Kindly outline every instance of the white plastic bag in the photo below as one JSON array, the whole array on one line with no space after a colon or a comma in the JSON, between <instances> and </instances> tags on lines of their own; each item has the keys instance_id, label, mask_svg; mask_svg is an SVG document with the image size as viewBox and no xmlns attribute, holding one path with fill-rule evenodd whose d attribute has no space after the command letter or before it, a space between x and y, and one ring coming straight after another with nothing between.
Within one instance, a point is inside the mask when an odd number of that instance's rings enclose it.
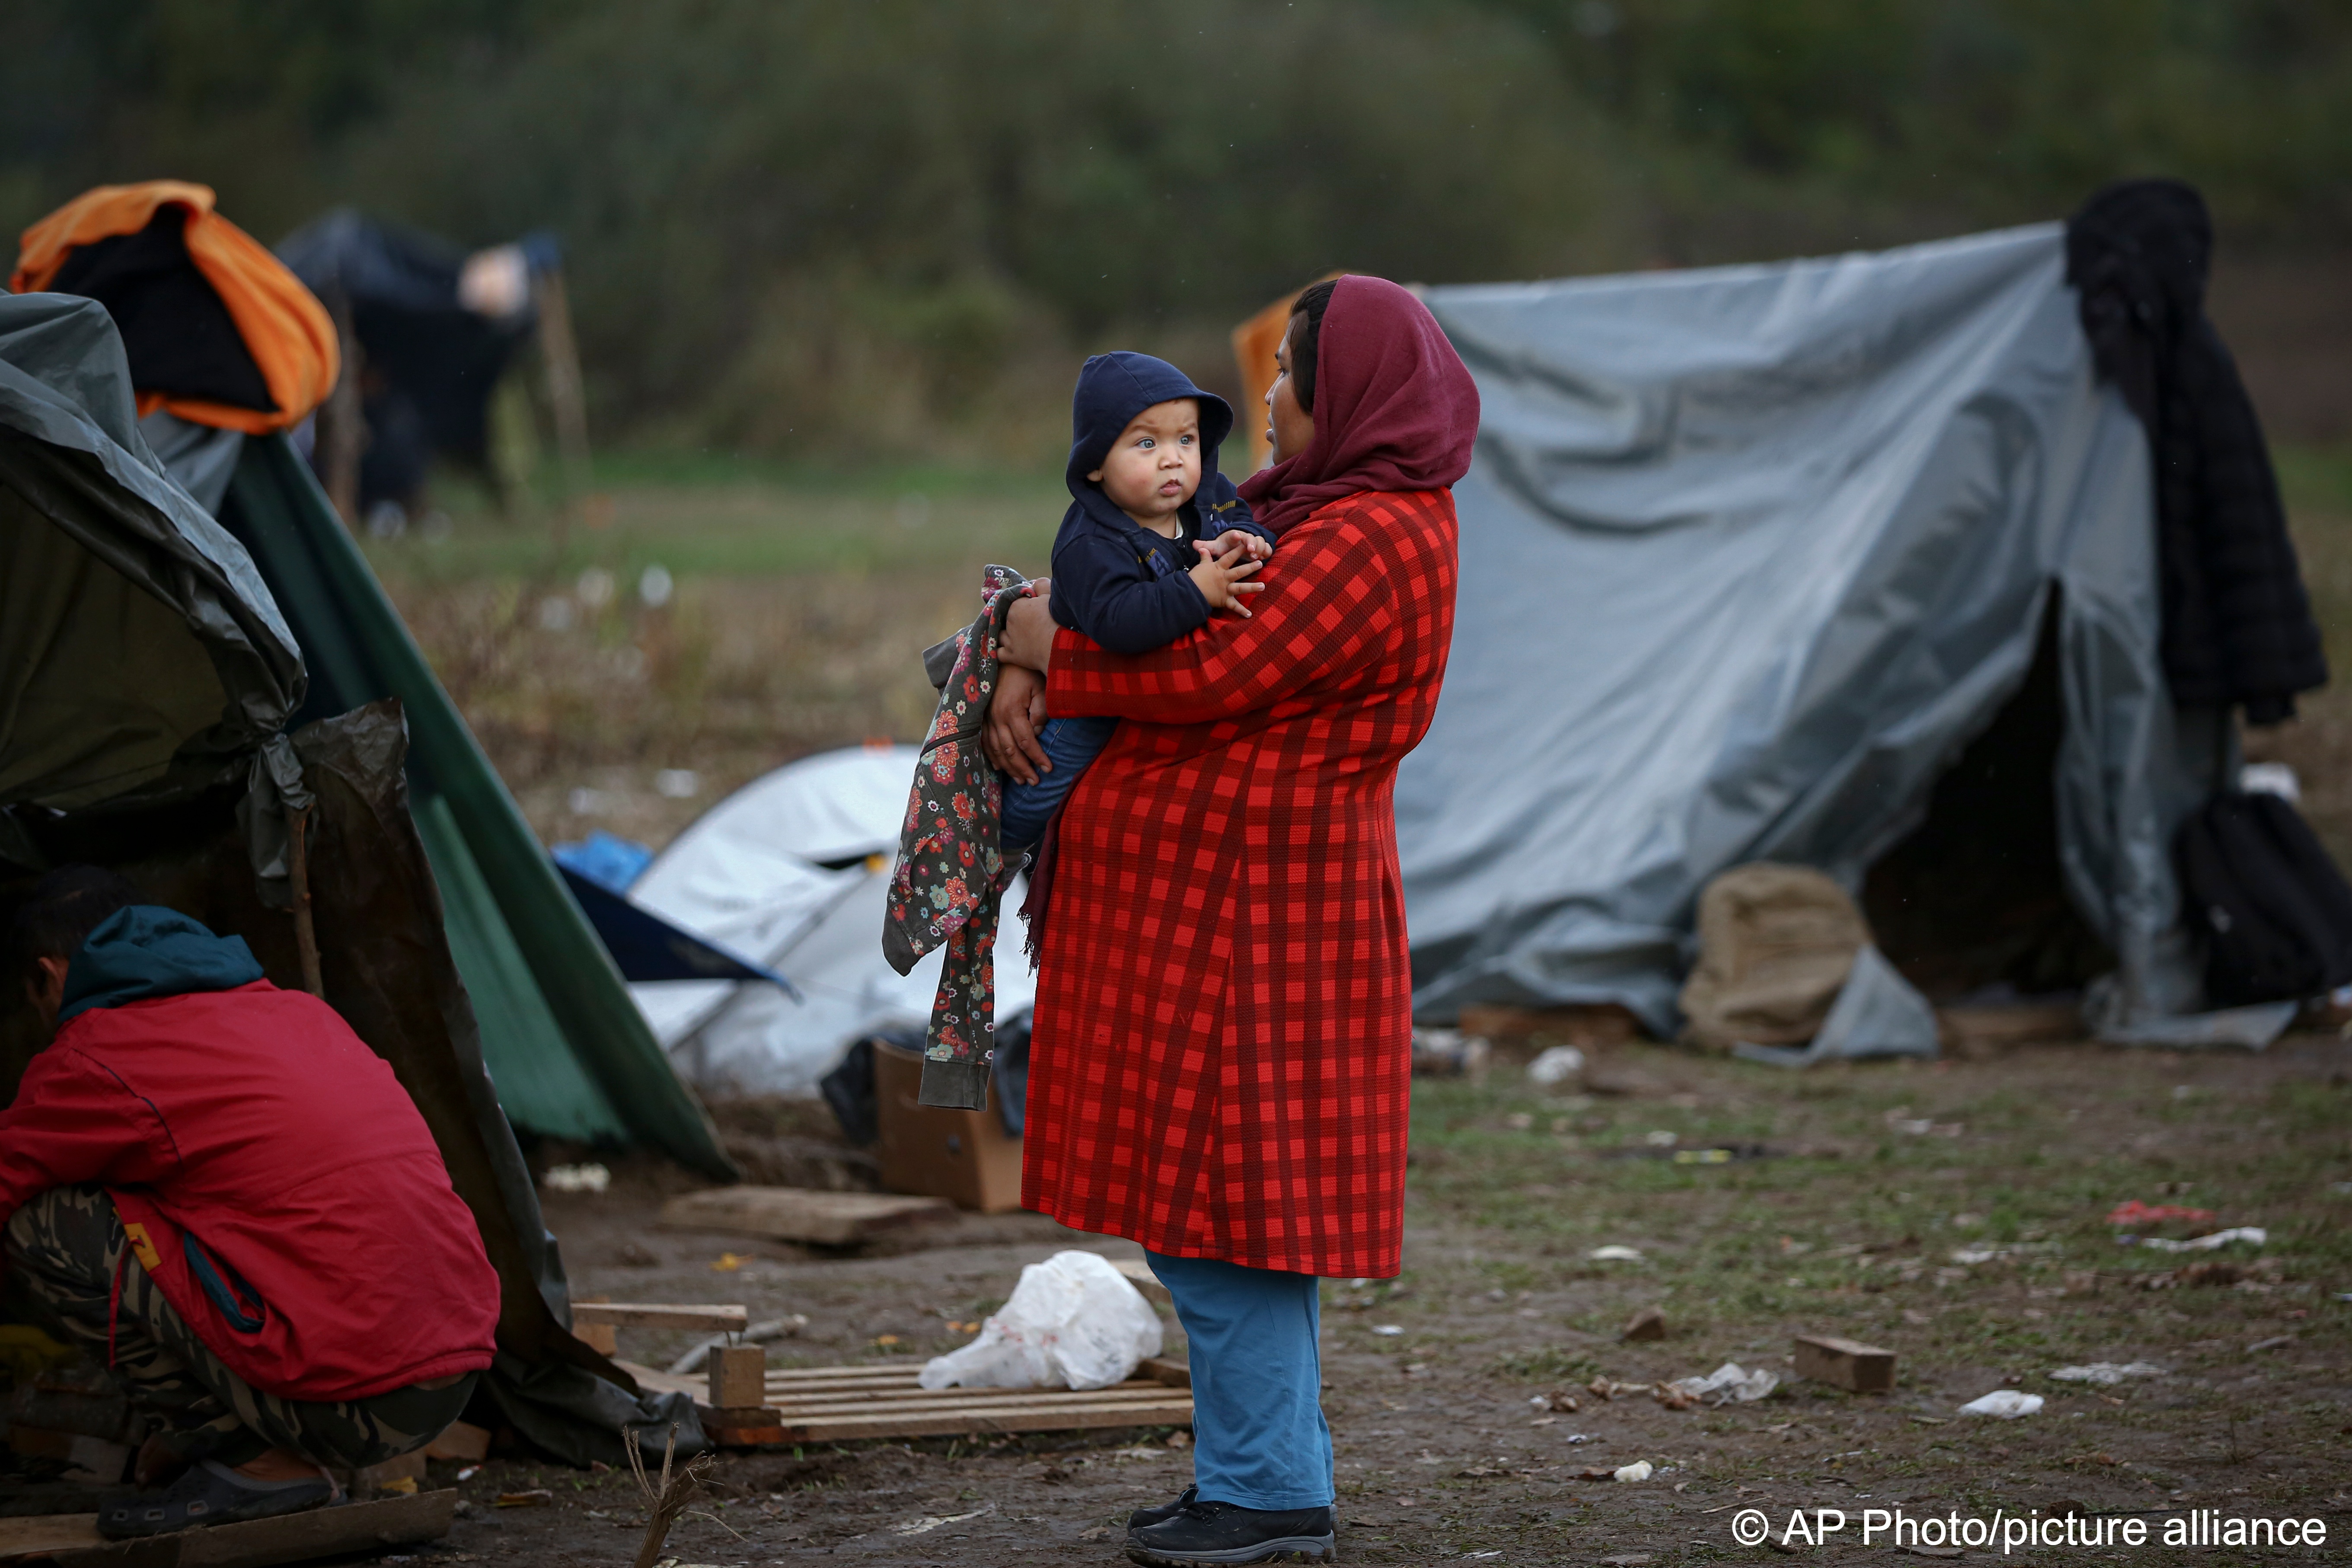
<instances>
[{"instance_id":1,"label":"white plastic bag","mask_svg":"<svg viewBox=\"0 0 2352 1568\"><path fill-rule=\"evenodd\" d=\"M919 1379L921 1387L1057 1387L1088 1391L1124 1383L1142 1359L1160 1353L1163 1329L1158 1315L1131 1283L1098 1254L1069 1249L1025 1269L1005 1307L986 1320L978 1337L966 1346L928 1362Z\"/></svg>"},{"instance_id":2,"label":"white plastic bag","mask_svg":"<svg viewBox=\"0 0 2352 1568\"><path fill-rule=\"evenodd\" d=\"M1720 1394L1713 1402L1718 1405L1733 1402L1749 1402L1768 1397L1780 1384L1778 1373L1761 1367L1750 1373L1735 1363L1726 1363L1706 1377L1692 1376L1675 1381L1674 1387L1698 1399Z\"/></svg>"},{"instance_id":3,"label":"white plastic bag","mask_svg":"<svg viewBox=\"0 0 2352 1568\"><path fill-rule=\"evenodd\" d=\"M2011 1419L2032 1415L2039 1411L2044 1404L2042 1396L2010 1389L1999 1389L1958 1407L1958 1414Z\"/></svg>"},{"instance_id":4,"label":"white plastic bag","mask_svg":"<svg viewBox=\"0 0 2352 1568\"><path fill-rule=\"evenodd\" d=\"M1580 1076L1587 1064L1583 1052L1574 1046L1553 1046L1541 1052L1527 1068L1527 1077L1530 1082L1539 1087L1550 1088Z\"/></svg>"}]
</instances>

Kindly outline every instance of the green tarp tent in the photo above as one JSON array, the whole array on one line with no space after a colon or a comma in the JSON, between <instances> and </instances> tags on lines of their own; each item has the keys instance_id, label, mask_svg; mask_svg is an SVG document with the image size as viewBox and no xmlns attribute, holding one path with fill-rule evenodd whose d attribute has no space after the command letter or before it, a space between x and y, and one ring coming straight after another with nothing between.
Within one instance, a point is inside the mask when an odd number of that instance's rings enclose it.
<instances>
[{"instance_id":1,"label":"green tarp tent","mask_svg":"<svg viewBox=\"0 0 2352 1568\"><path fill-rule=\"evenodd\" d=\"M242 443L217 517L247 549L302 651L310 686L296 721L346 711L388 696L404 703L410 731L410 805L442 894L449 943L481 1025L484 1055L502 1104L518 1128L580 1141L644 1142L710 1175L733 1175L703 1110L671 1068L605 952L310 471L284 437L233 437Z\"/></svg>"}]
</instances>

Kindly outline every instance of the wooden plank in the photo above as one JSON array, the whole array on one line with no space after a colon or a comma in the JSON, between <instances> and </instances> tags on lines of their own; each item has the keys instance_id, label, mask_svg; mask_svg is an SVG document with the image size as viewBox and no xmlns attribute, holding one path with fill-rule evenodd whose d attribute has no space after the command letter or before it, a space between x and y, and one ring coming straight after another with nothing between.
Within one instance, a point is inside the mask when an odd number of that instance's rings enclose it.
<instances>
[{"instance_id":1,"label":"wooden plank","mask_svg":"<svg viewBox=\"0 0 2352 1568\"><path fill-rule=\"evenodd\" d=\"M445 1537L450 1529L459 1494L454 1488L235 1524L209 1527L184 1532L176 1568L267 1568L319 1558L425 1542Z\"/></svg>"},{"instance_id":2,"label":"wooden plank","mask_svg":"<svg viewBox=\"0 0 2352 1568\"><path fill-rule=\"evenodd\" d=\"M0 1518L0 1561L50 1555L59 1552L106 1544L96 1530L96 1512L10 1518Z\"/></svg>"},{"instance_id":3,"label":"wooden plank","mask_svg":"<svg viewBox=\"0 0 2352 1568\"><path fill-rule=\"evenodd\" d=\"M803 1380L814 1381L851 1378L894 1377L911 1383L919 1375L919 1364L907 1360L895 1363L857 1364L820 1367L784 1367L769 1369L767 1375L770 1381L785 1380Z\"/></svg>"},{"instance_id":4,"label":"wooden plank","mask_svg":"<svg viewBox=\"0 0 2352 1568\"><path fill-rule=\"evenodd\" d=\"M748 1311L743 1305L715 1305L574 1302L572 1309L575 1325L601 1325L697 1330L706 1332L740 1332L749 1326Z\"/></svg>"},{"instance_id":5,"label":"wooden plank","mask_svg":"<svg viewBox=\"0 0 2352 1568\"><path fill-rule=\"evenodd\" d=\"M1794 1370L1798 1376L1822 1381L1856 1392L1891 1392L1895 1382L1895 1352L1837 1336L1811 1334L1796 1336L1794 1342Z\"/></svg>"},{"instance_id":6,"label":"wooden plank","mask_svg":"<svg viewBox=\"0 0 2352 1568\"><path fill-rule=\"evenodd\" d=\"M880 1232L914 1223L949 1217L955 1212L950 1204L936 1198L877 1194L747 1185L707 1190L677 1197L663 1206L662 1224L676 1228L702 1229L781 1240L834 1246L853 1245Z\"/></svg>"},{"instance_id":7,"label":"wooden plank","mask_svg":"<svg viewBox=\"0 0 2352 1568\"><path fill-rule=\"evenodd\" d=\"M1192 1419L1192 1398L1171 1394L1159 1402L1070 1403L1007 1409L930 1410L913 1409L860 1415L827 1415L800 1420L787 1414L782 1426L785 1441L799 1443L847 1440L852 1438L992 1434L1161 1425L1188 1425Z\"/></svg>"},{"instance_id":8,"label":"wooden plank","mask_svg":"<svg viewBox=\"0 0 2352 1568\"><path fill-rule=\"evenodd\" d=\"M1187 1363L1163 1357L1144 1358L1139 1364L1136 1375L1171 1387L1189 1389L1192 1384Z\"/></svg>"},{"instance_id":9,"label":"wooden plank","mask_svg":"<svg viewBox=\"0 0 2352 1568\"><path fill-rule=\"evenodd\" d=\"M1172 1307L1172 1296L1151 1270L1147 1261L1139 1258L1109 1258L1113 1268L1124 1277L1153 1305Z\"/></svg>"},{"instance_id":10,"label":"wooden plank","mask_svg":"<svg viewBox=\"0 0 2352 1568\"><path fill-rule=\"evenodd\" d=\"M768 1404L774 1408L802 1410L916 1404L940 1405L986 1403L1020 1404L1107 1399L1152 1400L1168 1398L1171 1391L1165 1385L1150 1381L1139 1381L1091 1392L1062 1389L975 1389L851 1391L835 1394L769 1395Z\"/></svg>"},{"instance_id":11,"label":"wooden plank","mask_svg":"<svg viewBox=\"0 0 2352 1568\"><path fill-rule=\"evenodd\" d=\"M699 1400L707 1391L705 1380L697 1377L674 1375L652 1367L614 1357L614 1365L629 1374L644 1392L657 1394L683 1393Z\"/></svg>"},{"instance_id":12,"label":"wooden plank","mask_svg":"<svg viewBox=\"0 0 2352 1568\"><path fill-rule=\"evenodd\" d=\"M2029 1004L1938 1009L1937 1016L1944 1044L1958 1052L1990 1050L2035 1043L2069 1041L2084 1038L2086 1031L2078 1005L2071 1004Z\"/></svg>"},{"instance_id":13,"label":"wooden plank","mask_svg":"<svg viewBox=\"0 0 2352 1568\"><path fill-rule=\"evenodd\" d=\"M314 1510L273 1519L198 1528L142 1540L96 1544L47 1552L61 1568L263 1568L416 1544L443 1538L450 1529L459 1494L454 1488Z\"/></svg>"}]
</instances>

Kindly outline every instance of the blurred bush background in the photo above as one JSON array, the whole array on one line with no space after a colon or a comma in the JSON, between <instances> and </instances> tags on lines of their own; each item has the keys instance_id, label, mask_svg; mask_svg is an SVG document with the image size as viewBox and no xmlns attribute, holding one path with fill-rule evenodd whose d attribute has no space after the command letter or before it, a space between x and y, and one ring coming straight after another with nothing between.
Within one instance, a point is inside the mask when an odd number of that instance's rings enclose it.
<instances>
[{"instance_id":1,"label":"blurred bush background","mask_svg":"<svg viewBox=\"0 0 2352 1568\"><path fill-rule=\"evenodd\" d=\"M1075 353L1115 343L1156 349L1230 384L1224 331L1249 310L1334 266L1432 282L1507 279L1868 247L2064 215L2105 179L2159 172L2197 181L2214 203L2229 248L2221 313L2243 342L2272 421L2313 440L2352 436L2352 419L2311 347L2315 332L2343 350L2338 262L2352 234L2352 7L2334 0L1206 0L1169 11L1071 0L15 0L0 59L0 224L20 226L92 182L173 174L216 185L226 212L267 240L344 201L473 245L545 226L563 237L597 427L639 447L716 447L837 461L1051 451Z\"/></svg>"},{"instance_id":2,"label":"blurred bush background","mask_svg":"<svg viewBox=\"0 0 2352 1568\"><path fill-rule=\"evenodd\" d=\"M1174 8L1052 0L13 0L0 24L0 233L21 227L92 183L176 175L214 184L229 216L269 243L340 203L473 247L546 227L562 238L598 454L587 528L445 473L419 527L362 543L533 823L551 838L602 825L658 844L723 791L812 749L919 734L931 706L914 651L970 616L983 560L1041 569L1060 510L1067 389L1079 354L1118 345L1167 353L1213 389L1238 391L1226 333L1262 304L1336 267L1436 284L1764 258L1893 244L2064 216L2106 179L2168 173L2200 184L2221 226L2214 308L2275 437L2310 583L2339 669L2352 655L2352 3L2321 0L1206 0ZM2352 693L2328 693L2252 752L2298 763L2321 831L2352 861ZM496 467L554 497L534 370L500 389Z\"/></svg>"}]
</instances>

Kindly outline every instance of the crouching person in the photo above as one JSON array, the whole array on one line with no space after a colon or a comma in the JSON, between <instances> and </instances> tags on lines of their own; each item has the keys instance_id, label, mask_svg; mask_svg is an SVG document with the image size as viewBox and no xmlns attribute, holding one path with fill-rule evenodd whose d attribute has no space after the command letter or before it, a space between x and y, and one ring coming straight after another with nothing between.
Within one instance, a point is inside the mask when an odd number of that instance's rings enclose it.
<instances>
[{"instance_id":1,"label":"crouching person","mask_svg":"<svg viewBox=\"0 0 2352 1568\"><path fill-rule=\"evenodd\" d=\"M425 1121L393 1072L323 1001L269 984L243 941L152 904L114 873L72 866L44 876L11 928L14 965L55 1036L28 1066L15 1102L0 1114L0 1198L9 1293L50 1331L86 1350L159 1426L138 1454L135 1493L103 1505L98 1529L114 1539L288 1513L330 1501L337 1490L324 1467L364 1468L422 1447L461 1414L492 1356L499 1289L471 1212L456 1193Z\"/></svg>"}]
</instances>

